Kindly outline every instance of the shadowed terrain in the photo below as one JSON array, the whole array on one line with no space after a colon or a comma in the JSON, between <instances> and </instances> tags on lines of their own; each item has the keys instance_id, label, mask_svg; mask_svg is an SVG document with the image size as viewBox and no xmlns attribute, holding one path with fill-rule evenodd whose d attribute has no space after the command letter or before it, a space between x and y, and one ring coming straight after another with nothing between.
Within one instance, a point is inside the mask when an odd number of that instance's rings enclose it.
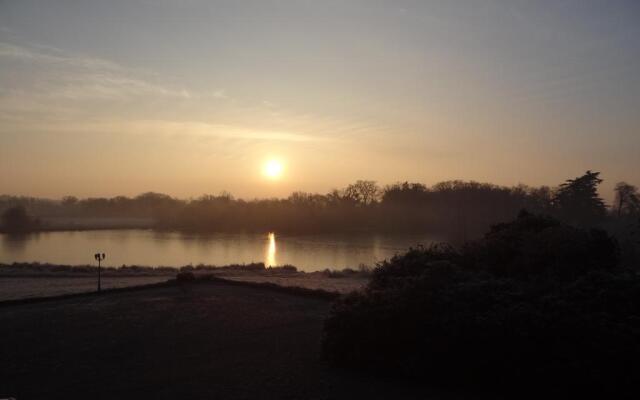
<instances>
[{"instance_id":1,"label":"shadowed terrain","mask_svg":"<svg viewBox=\"0 0 640 400\"><path fill-rule=\"evenodd\" d=\"M121 399L126 398L182 399L189 398L308 398L312 399L361 397L368 398L443 398L411 386L351 375L339 370L329 370L321 360L320 351L322 324L330 305L328 300L298 296L262 289L213 283L161 287L136 291L84 296L35 304L13 305L0 308L0 324L3 328L3 338L0 344L0 396L9 395L22 399L33 398Z\"/></svg>"}]
</instances>

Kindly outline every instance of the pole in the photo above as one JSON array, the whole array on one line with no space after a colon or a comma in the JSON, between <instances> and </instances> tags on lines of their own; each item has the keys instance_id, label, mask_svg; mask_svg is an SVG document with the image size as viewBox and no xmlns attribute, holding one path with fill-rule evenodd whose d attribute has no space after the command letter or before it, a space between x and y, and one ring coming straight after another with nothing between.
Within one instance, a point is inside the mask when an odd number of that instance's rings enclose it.
<instances>
[{"instance_id":1,"label":"pole","mask_svg":"<svg viewBox=\"0 0 640 400\"><path fill-rule=\"evenodd\" d=\"M101 292L101 261L105 259L105 257L106 257L104 253L96 253L94 256L95 260L99 261L98 262L98 282L97 289L98 293Z\"/></svg>"}]
</instances>

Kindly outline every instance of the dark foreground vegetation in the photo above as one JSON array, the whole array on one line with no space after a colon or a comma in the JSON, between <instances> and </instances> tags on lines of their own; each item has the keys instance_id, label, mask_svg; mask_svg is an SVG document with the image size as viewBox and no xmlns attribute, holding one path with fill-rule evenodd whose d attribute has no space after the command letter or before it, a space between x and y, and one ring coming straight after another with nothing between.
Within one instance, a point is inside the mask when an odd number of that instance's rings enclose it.
<instances>
[{"instance_id":1,"label":"dark foreground vegetation","mask_svg":"<svg viewBox=\"0 0 640 400\"><path fill-rule=\"evenodd\" d=\"M615 240L603 230L572 227L553 218L522 212L515 221L494 226L483 238L456 249L445 244L413 249L382 264L376 269L366 290L348 295L334 305L331 315L325 323L324 354L332 364L366 370L382 376L391 375L408 376L429 382L495 390L517 390L518 396L529 393L543 394L545 398L558 393L638 393L637 384L640 378L640 285L638 265Z\"/></svg>"},{"instance_id":2,"label":"dark foreground vegetation","mask_svg":"<svg viewBox=\"0 0 640 400\"><path fill-rule=\"evenodd\" d=\"M196 199L181 200L157 193L146 193L134 198L123 197L78 199L74 197L67 197L59 201L7 196L0 196L0 214L4 213L1 225L5 231L14 232L48 229L79 229L123 227L152 227L160 229L230 232L237 231L312 233L372 231L379 232L446 232L460 242L482 235L493 224L513 219L522 208L535 213L549 214L569 223L580 225L609 224L619 221L640 218L640 195L636 187L622 182L617 185L615 202L608 208L598 194L598 187L602 180L597 172L587 171L584 175L567 181L555 187L501 186L485 183L458 181L441 182L430 187L420 183L399 183L382 187L371 181L359 181L342 189L323 194L296 192L285 199L262 199L250 200L234 199L230 194L206 195Z\"/></svg>"}]
</instances>

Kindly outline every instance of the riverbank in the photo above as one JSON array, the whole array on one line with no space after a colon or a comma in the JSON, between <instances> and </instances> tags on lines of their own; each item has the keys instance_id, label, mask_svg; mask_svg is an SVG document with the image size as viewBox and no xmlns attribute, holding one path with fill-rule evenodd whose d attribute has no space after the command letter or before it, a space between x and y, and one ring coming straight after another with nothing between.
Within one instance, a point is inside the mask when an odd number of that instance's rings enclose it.
<instances>
[{"instance_id":1,"label":"riverbank","mask_svg":"<svg viewBox=\"0 0 640 400\"><path fill-rule=\"evenodd\" d=\"M0 325L5 327L0 353L0 397L33 398L105 399L120 398L188 399L207 398L236 399L260 398L265 399L299 398L316 399L336 398L451 398L419 386L356 375L328 368L320 357L322 325L330 306L330 301L316 296L293 295L279 291L211 281L207 282L165 285L137 290L76 297L0 308Z\"/></svg>"}]
</instances>

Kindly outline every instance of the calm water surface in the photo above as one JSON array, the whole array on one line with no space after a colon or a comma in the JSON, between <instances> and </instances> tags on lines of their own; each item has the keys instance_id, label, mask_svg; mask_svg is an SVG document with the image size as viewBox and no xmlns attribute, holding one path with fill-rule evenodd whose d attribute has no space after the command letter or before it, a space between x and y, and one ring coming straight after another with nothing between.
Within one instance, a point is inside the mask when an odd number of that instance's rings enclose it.
<instances>
[{"instance_id":1,"label":"calm water surface","mask_svg":"<svg viewBox=\"0 0 640 400\"><path fill-rule=\"evenodd\" d=\"M94 263L93 254L99 251L107 254L105 265L116 266L124 265L177 266L196 264L224 265L242 263L263 262L267 265L295 265L301 270L308 271L356 267L361 264L372 265L418 244L426 244L443 239L435 236L419 235L312 235L246 234L217 234L201 235L159 232L150 230L104 230L100 231L54 232L32 234L21 236L0 234L0 263L21 262L43 262L74 265Z\"/></svg>"}]
</instances>

